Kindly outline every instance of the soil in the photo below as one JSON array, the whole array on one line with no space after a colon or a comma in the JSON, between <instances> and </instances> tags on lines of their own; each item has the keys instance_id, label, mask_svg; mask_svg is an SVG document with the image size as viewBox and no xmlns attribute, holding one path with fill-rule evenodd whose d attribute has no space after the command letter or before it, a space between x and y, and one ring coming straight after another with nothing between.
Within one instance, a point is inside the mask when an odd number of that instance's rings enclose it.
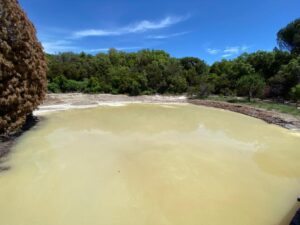
<instances>
[{"instance_id":1,"label":"soil","mask_svg":"<svg viewBox=\"0 0 300 225\"><path fill-rule=\"evenodd\" d=\"M270 124L275 124L288 129L292 130L296 130L300 131L300 118L298 117L273 111L269 111L267 110L239 104L225 102L206 100L189 100L188 102L192 104L205 106L223 109L239 113L260 119Z\"/></svg>"}]
</instances>

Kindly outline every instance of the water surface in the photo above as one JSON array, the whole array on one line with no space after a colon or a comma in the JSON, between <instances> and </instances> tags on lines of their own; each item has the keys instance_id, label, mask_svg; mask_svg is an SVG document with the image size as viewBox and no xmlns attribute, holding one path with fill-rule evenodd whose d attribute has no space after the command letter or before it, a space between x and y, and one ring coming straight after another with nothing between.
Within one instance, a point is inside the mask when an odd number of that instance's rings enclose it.
<instances>
[{"instance_id":1,"label":"water surface","mask_svg":"<svg viewBox=\"0 0 300 225\"><path fill-rule=\"evenodd\" d=\"M39 125L21 137L6 163L11 169L0 174L0 223L4 225L228 225L283 225L295 203L295 199L300 193L300 138L298 134L244 115L221 110L190 105L131 104L124 106L103 106L96 108L64 111L46 115Z\"/></svg>"}]
</instances>

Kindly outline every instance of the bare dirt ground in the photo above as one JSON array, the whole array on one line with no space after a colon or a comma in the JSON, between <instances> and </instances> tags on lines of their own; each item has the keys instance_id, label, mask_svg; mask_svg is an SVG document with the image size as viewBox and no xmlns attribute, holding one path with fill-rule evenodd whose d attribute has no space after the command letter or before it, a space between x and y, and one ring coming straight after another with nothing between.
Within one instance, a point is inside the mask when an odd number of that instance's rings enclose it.
<instances>
[{"instance_id":1,"label":"bare dirt ground","mask_svg":"<svg viewBox=\"0 0 300 225\"><path fill-rule=\"evenodd\" d=\"M117 105L129 103L187 103L187 98L184 96L164 96L160 95L142 96L136 96L132 97L132 96L121 95L101 94L92 94L71 93L67 94L48 94L43 104L39 107L40 108L33 113L36 115L40 115L46 112L56 111L77 108L83 108L96 107L102 105Z\"/></svg>"},{"instance_id":2,"label":"bare dirt ground","mask_svg":"<svg viewBox=\"0 0 300 225\"><path fill-rule=\"evenodd\" d=\"M205 106L223 109L239 113L253 117L263 120L268 123L273 124L275 124L288 129L300 131L300 118L292 115L286 114L281 113L273 111L269 111L264 109L257 108L250 106L233 103L224 102L207 100L189 100L188 102L192 104Z\"/></svg>"},{"instance_id":3,"label":"bare dirt ground","mask_svg":"<svg viewBox=\"0 0 300 225\"><path fill-rule=\"evenodd\" d=\"M49 94L47 95L43 105L40 107L51 105L69 104L72 105L95 105L103 103L134 102L157 103L182 103L187 102L187 97L182 95L183 96L176 96L152 95L132 96L122 95L100 94L91 94L71 93L66 94Z\"/></svg>"}]
</instances>

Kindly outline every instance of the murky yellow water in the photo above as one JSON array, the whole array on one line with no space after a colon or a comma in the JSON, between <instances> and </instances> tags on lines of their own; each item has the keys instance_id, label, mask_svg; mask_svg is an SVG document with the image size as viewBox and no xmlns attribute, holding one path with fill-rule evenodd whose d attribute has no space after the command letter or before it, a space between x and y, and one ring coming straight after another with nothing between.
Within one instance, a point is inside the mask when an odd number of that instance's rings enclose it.
<instances>
[{"instance_id":1,"label":"murky yellow water","mask_svg":"<svg viewBox=\"0 0 300 225\"><path fill-rule=\"evenodd\" d=\"M0 173L0 225L7 225L278 225L285 224L300 192L300 136L292 132L243 115L225 111L189 105L154 105L133 104L119 107L104 106L92 109L72 110L50 114L35 128L22 137L6 163L12 168L8 171Z\"/></svg>"}]
</instances>

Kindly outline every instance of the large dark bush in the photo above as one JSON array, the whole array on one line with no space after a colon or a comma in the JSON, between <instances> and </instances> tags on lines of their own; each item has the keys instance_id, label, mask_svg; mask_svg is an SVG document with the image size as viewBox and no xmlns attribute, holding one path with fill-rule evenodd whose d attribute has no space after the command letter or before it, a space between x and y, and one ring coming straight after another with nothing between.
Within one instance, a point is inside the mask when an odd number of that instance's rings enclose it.
<instances>
[{"instance_id":1,"label":"large dark bush","mask_svg":"<svg viewBox=\"0 0 300 225\"><path fill-rule=\"evenodd\" d=\"M5 134L17 131L24 123L26 119L38 105L42 100L45 94L46 86L46 63L42 47L36 37L36 32L34 27L20 7L17 0L0 0L0 134Z\"/></svg>"}]
</instances>

